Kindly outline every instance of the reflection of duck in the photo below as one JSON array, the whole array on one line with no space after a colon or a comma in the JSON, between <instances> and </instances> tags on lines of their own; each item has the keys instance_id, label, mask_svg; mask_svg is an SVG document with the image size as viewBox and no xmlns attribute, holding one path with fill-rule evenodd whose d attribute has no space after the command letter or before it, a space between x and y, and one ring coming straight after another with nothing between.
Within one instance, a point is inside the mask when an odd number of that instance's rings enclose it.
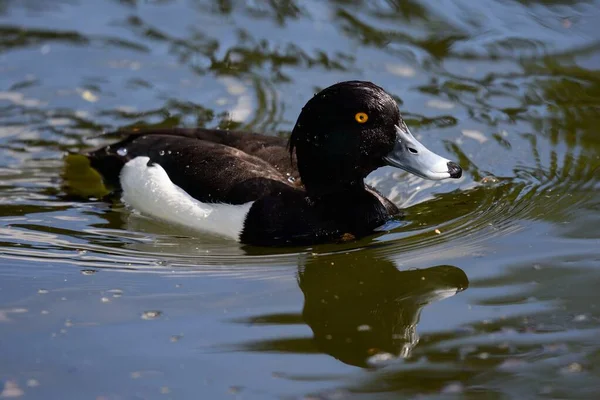
<instances>
[{"instance_id":1,"label":"reflection of duck","mask_svg":"<svg viewBox=\"0 0 600 400\"><path fill-rule=\"evenodd\" d=\"M129 134L119 142L87 153L91 166L99 172L106 181L121 186L124 200L137 210L160 219L238 240L246 244L274 245L319 243L368 235L398 212L396 205L364 185L364 179L370 172L385 165L391 165L428 179L459 178L463 172L458 165L431 152L414 138L404 123L393 98L381 88L369 82L352 81L335 84L317 94L305 105L291 134L288 152L285 139L255 134L202 129L188 130L184 129L145 131ZM302 185L295 183L290 178L300 175ZM295 154L297 167L290 165L290 157Z\"/></svg>"},{"instance_id":2,"label":"reflection of duck","mask_svg":"<svg viewBox=\"0 0 600 400\"><path fill-rule=\"evenodd\" d=\"M437 266L423 269L399 271L392 261L373 253L373 248L358 251L311 257L298 270L298 282L305 298L302 314L264 314L242 319L235 322L257 325L295 325L306 323L313 330L313 338L298 337L273 338L246 342L234 347L243 351L305 353L324 352L350 365L365 367L379 365L380 360L407 356L418 341L416 330L422 308L426 305L468 288L468 278L460 268L449 266Z\"/></svg>"},{"instance_id":3,"label":"reflection of duck","mask_svg":"<svg viewBox=\"0 0 600 400\"><path fill-rule=\"evenodd\" d=\"M425 269L399 271L391 260L375 257L367 250L332 256L313 257L299 273L299 285L305 296L303 317L314 333L314 339L319 349L348 364L365 367L378 358L387 357L407 356L418 341L416 328L422 308L429 303L452 295L467 288L469 279L461 269L451 266L437 266Z\"/></svg>"}]
</instances>

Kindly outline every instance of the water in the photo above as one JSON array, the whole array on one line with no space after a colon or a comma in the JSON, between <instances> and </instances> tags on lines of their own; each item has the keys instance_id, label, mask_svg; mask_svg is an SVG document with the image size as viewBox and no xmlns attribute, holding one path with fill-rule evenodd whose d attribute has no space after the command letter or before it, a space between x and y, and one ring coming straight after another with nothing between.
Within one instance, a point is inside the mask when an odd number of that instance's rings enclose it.
<instances>
[{"instance_id":1,"label":"water","mask_svg":"<svg viewBox=\"0 0 600 400\"><path fill-rule=\"evenodd\" d=\"M120 399L124 398L363 399L464 397L471 398L594 398L600 387L600 199L600 33L600 1L514 1L510 0L249 2L173 0L148 1L0 0L0 385L0 397ZM77 164L65 181L65 153L104 143L99 133L129 126L200 126L249 129L286 135L305 101L318 89L347 78L373 80L395 95L414 134L434 151L459 161L465 172L463 179L432 184L388 168L377 171L369 180L406 210L406 218L357 243L280 250L247 247L171 227L131 213L119 203L103 202L94 175Z\"/></svg>"}]
</instances>

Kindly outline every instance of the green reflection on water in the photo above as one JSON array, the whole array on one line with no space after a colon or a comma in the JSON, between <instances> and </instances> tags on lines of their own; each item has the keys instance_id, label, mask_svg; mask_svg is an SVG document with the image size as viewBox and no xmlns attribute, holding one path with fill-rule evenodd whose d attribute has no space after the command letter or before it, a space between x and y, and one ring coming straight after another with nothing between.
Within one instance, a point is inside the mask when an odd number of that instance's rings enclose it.
<instances>
[{"instance_id":1,"label":"green reflection on water","mask_svg":"<svg viewBox=\"0 0 600 400\"><path fill-rule=\"evenodd\" d=\"M178 293L170 281L177 276L186 288L198 275L220 292L222 304L251 297L236 319L244 324L221 323L229 337L202 336L208 350L234 349L195 369L193 378L165 377L174 397L197 394L198 376L210 376L216 364L227 366L216 374L225 384L210 394L216 399L246 376L249 364L268 375L277 368L260 363L267 358L286 372L293 370L299 354L307 357L288 378L309 376L287 393L325 395L320 382L335 374L329 386L345 388L347 394L366 397L459 395L492 398L594 398L599 383L597 364L599 359L597 290L599 265L600 91L597 1L381 1L278 2L196 1L16 1L0 0L0 150L1 282L20 275L19 284L0 285L0 315L17 322L4 326L0 338L20 329L11 343L20 353L40 345L43 360L93 359L103 372L94 375L85 365L77 371L82 382L93 375L113 381L111 350L135 360L142 359L116 341L98 353L98 331L68 337L80 344L76 350L58 339L48 346L14 315L43 285L60 284L72 291L80 269L97 268L94 280L109 271L158 273L166 283L148 287L148 275L138 273L132 280L140 309L159 309ZM435 186L384 170L374 176L379 186L405 209L405 218L377 235L352 243L280 251L240 247L133 216L117 202L80 199L101 196L88 175L79 176L79 198L69 196L60 179L63 154L101 144L96 135L118 128L196 126L254 130L286 136L304 102L318 89L337 81L356 78L376 81L394 94L412 130L437 151L459 160L467 173L460 183ZM59 396L75 384L63 364L21 364L17 361L0 365L0 379L13 376L29 395L36 395L26 384L35 368L43 389ZM282 294L271 301L287 305L275 310L254 298L248 282L257 279L297 279L299 288L291 305ZM200 316L192 311L204 305L184 296L179 301L181 315L161 319L172 332L187 332ZM147 346L160 362L176 371L184 357L158 339ZM262 377L247 383L247 397L281 394L283 383ZM140 380L114 385L118 395L136 393L154 397L160 389ZM148 325L138 325L139 309L124 317L132 338L149 331ZM52 322L38 321L44 336L73 316L70 310ZM205 362L193 338L183 335L185 353ZM369 365L385 352L394 358L377 369L346 368ZM466 288L470 290L437 303L436 291ZM80 289L86 293L100 293L97 281L89 279ZM212 328L220 323L221 308L202 321ZM109 287L119 287L127 274L113 273ZM44 309L61 305L61 298L42 301ZM310 375L319 366L328 370L320 376ZM104 393L87 387L86 397Z\"/></svg>"}]
</instances>

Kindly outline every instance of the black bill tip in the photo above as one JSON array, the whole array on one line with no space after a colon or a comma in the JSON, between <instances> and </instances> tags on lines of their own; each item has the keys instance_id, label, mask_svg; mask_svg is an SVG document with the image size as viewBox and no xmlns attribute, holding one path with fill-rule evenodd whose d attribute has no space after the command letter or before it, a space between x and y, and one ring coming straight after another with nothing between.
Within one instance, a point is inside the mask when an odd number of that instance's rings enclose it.
<instances>
[{"instance_id":1,"label":"black bill tip","mask_svg":"<svg viewBox=\"0 0 600 400\"><path fill-rule=\"evenodd\" d=\"M448 170L448 174L449 172L451 178L460 178L462 175L462 169L459 165L451 161L447 163Z\"/></svg>"}]
</instances>

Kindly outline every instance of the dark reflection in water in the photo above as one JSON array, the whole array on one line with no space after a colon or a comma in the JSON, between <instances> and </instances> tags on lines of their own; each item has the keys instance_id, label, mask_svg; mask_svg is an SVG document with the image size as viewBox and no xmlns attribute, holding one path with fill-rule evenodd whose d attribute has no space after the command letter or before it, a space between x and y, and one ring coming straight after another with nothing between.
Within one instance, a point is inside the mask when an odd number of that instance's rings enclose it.
<instances>
[{"instance_id":1,"label":"dark reflection in water","mask_svg":"<svg viewBox=\"0 0 600 400\"><path fill-rule=\"evenodd\" d=\"M418 342L417 326L421 311L427 304L453 295L467 288L468 284L467 276L461 269L451 266L438 266L422 269L399 271L392 261L374 255L369 250L332 257L314 257L299 272L299 285L305 296L302 316L313 332L315 342L318 348L345 363L363 367L372 366L391 357L407 357Z\"/></svg>"},{"instance_id":2,"label":"dark reflection in water","mask_svg":"<svg viewBox=\"0 0 600 400\"><path fill-rule=\"evenodd\" d=\"M313 337L311 341L304 339L265 340L242 344L236 347L249 351L307 353L317 350L328 354L347 364L362 367L377 367L400 357L408 357L418 342L417 326L423 307L435 301L449 297L467 288L469 283L466 275L460 268L442 265L421 269L398 270L394 262L378 255L372 249L328 256L310 256L298 271L298 284L304 295L303 315L260 315L237 321L250 324L283 325L304 322L312 329Z\"/></svg>"}]
</instances>

